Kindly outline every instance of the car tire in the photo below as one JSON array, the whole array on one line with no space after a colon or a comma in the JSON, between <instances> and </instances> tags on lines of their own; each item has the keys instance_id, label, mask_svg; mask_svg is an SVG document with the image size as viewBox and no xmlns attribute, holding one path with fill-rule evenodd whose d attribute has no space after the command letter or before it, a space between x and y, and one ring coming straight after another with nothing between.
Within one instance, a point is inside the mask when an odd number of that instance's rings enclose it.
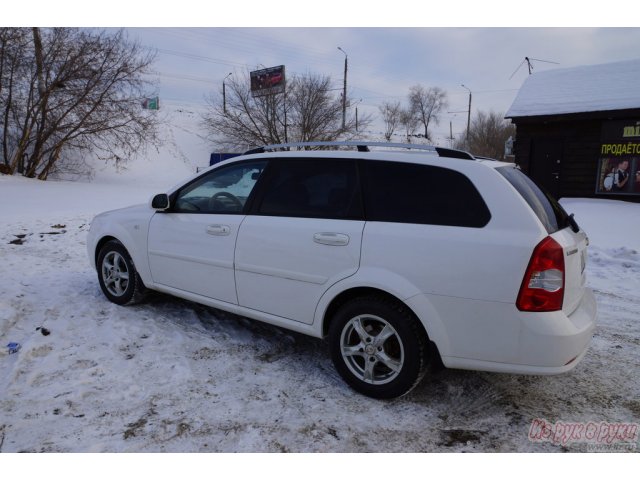
<instances>
[{"instance_id":1,"label":"car tire","mask_svg":"<svg viewBox=\"0 0 640 480\"><path fill-rule=\"evenodd\" d=\"M119 305L135 304L139 302L144 298L146 290L132 259L125 247L119 241L109 241L100 250L97 261L97 268L99 283L102 291L107 298L112 302Z\"/></svg>"},{"instance_id":2,"label":"car tire","mask_svg":"<svg viewBox=\"0 0 640 480\"><path fill-rule=\"evenodd\" d=\"M354 298L339 308L332 320L329 331L329 341L332 360L339 374L356 391L373 398L386 399L402 396L409 392L420 382L427 370L429 355L429 343L426 333L413 313L400 302L381 296L369 296Z\"/></svg>"}]
</instances>

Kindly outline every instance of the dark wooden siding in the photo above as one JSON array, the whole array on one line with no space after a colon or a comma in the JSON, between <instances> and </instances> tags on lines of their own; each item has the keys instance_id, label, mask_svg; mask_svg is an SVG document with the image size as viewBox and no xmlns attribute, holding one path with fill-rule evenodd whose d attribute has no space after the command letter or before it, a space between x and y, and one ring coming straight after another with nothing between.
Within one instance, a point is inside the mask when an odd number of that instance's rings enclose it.
<instances>
[{"instance_id":1,"label":"dark wooden siding","mask_svg":"<svg viewBox=\"0 0 640 480\"><path fill-rule=\"evenodd\" d=\"M618 112L605 112L586 114L557 115L546 117L523 117L511 119L516 125L516 141L514 147L515 161L526 173L530 173L536 167L531 165L533 150L537 141L552 140L563 140L563 156L560 171L560 197L588 197L607 198L640 202L640 197L631 195L595 195L596 182L598 171L598 160L600 156L602 123L607 120L628 118L634 120L640 119L640 110L627 110Z\"/></svg>"}]
</instances>

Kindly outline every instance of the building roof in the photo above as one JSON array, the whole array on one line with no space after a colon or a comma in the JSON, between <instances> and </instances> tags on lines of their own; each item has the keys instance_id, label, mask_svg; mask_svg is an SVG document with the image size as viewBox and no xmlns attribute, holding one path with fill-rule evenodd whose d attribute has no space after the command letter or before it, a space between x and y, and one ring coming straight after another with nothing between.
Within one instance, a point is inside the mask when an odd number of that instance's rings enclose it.
<instances>
[{"instance_id":1,"label":"building roof","mask_svg":"<svg viewBox=\"0 0 640 480\"><path fill-rule=\"evenodd\" d=\"M505 117L507 118L605 111L640 108L640 58L631 61L549 70L530 75L524 83Z\"/></svg>"}]
</instances>

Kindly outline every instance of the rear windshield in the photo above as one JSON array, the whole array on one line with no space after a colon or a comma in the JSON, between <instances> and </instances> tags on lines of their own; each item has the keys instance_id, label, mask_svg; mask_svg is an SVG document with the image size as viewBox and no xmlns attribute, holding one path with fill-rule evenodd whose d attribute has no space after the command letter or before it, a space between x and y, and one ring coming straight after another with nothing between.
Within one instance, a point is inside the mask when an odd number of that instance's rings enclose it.
<instances>
[{"instance_id":1,"label":"rear windshield","mask_svg":"<svg viewBox=\"0 0 640 480\"><path fill-rule=\"evenodd\" d=\"M496 170L510 182L513 187L517 190L535 213L550 235L551 234L568 226L568 216L566 212L556 199L535 183L530 178L517 168L511 167L501 167Z\"/></svg>"}]
</instances>

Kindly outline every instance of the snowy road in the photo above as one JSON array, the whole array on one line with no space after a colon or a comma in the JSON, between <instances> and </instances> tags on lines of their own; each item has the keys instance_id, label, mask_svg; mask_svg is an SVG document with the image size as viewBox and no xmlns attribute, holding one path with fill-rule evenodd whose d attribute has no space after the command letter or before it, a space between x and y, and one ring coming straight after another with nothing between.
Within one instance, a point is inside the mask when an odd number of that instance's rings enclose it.
<instances>
[{"instance_id":1,"label":"snowy road","mask_svg":"<svg viewBox=\"0 0 640 480\"><path fill-rule=\"evenodd\" d=\"M572 373L549 378L446 370L424 380L409 396L392 401L375 401L352 392L335 373L324 342L159 294L140 306L122 308L109 303L100 292L95 272L88 266L84 241L92 214L27 209L22 216L17 205L9 216L0 213L0 410L0 452L380 452L487 451L586 451L586 444L531 443L527 438L531 422L538 417L551 422L640 422L640 383L636 372L640 361L640 301L639 206L620 202L575 200L564 203L592 237L588 274L599 304L598 328L588 355ZM96 188L78 188L79 200L91 211ZM14 180L5 179L0 185L0 203L4 209L9 200L1 195ZM23 345L18 353L9 355L4 346L12 340ZM46 200L56 203L54 190ZM32 196L36 186L25 189Z\"/></svg>"}]
</instances>

